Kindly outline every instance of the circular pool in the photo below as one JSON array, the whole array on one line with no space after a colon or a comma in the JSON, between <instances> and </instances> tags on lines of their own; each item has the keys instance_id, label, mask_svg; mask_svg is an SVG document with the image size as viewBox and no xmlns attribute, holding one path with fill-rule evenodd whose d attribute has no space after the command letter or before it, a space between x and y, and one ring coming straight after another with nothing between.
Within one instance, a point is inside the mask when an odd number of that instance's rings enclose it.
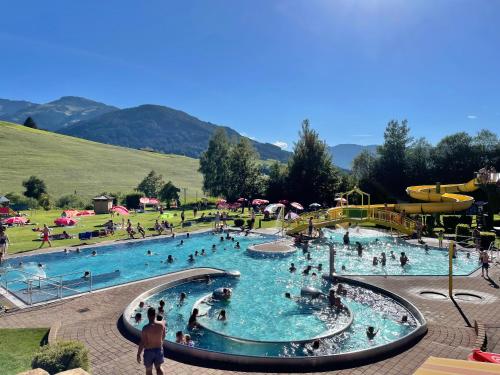
<instances>
[{"instance_id":1,"label":"circular pool","mask_svg":"<svg viewBox=\"0 0 500 375\"><path fill-rule=\"evenodd\" d=\"M420 338L426 331L426 323L421 313L409 302L390 292L367 284L342 277L332 280L320 277L305 279L297 274L290 277L290 288L284 289L276 275L268 274L265 285L256 283L254 288L248 288L233 273L230 277L224 274L213 275L209 280L203 276L178 280L157 287L139 296L126 307L123 316L125 325L132 334L138 337L145 321L136 322L134 317L138 311L145 317L147 307L158 307L161 299L165 302L164 317L168 326L165 344L169 357L190 362L202 360L208 366L283 371L328 368L335 366L353 366L359 363L376 360L407 347ZM345 309L333 309L325 297L331 289L337 290L340 282L346 294L338 294ZM177 330L190 334L195 343L194 348L174 343ZM212 300L211 293L218 288L231 288L234 292L228 301ZM300 291L291 287L304 287L316 288L321 294L318 298L300 297ZM186 324L194 307L200 309L197 328L189 329ZM376 333L374 338L368 338L366 332L368 326L374 326ZM226 310L227 321L221 321L216 318L221 310ZM183 291L188 297L179 304L179 296ZM283 290L296 291L286 298ZM142 309L138 307L141 300L146 306Z\"/></svg>"}]
</instances>

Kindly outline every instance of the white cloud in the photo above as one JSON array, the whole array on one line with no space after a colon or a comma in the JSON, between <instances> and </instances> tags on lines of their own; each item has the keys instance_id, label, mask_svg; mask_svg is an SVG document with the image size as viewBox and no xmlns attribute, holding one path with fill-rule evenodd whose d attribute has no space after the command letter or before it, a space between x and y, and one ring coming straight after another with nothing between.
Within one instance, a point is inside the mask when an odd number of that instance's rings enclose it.
<instances>
[{"instance_id":1,"label":"white cloud","mask_svg":"<svg viewBox=\"0 0 500 375\"><path fill-rule=\"evenodd\" d=\"M467 118L471 120L477 119L477 116L475 115L467 115Z\"/></svg>"},{"instance_id":2,"label":"white cloud","mask_svg":"<svg viewBox=\"0 0 500 375\"><path fill-rule=\"evenodd\" d=\"M279 147L284 150L287 149L288 145L286 142L280 141L276 141L272 144Z\"/></svg>"}]
</instances>

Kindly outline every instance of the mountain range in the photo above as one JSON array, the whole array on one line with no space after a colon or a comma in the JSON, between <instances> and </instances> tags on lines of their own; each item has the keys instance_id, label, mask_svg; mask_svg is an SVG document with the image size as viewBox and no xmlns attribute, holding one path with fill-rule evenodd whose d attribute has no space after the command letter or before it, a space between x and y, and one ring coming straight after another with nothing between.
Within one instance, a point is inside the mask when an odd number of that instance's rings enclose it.
<instances>
[{"instance_id":1,"label":"mountain range","mask_svg":"<svg viewBox=\"0 0 500 375\"><path fill-rule=\"evenodd\" d=\"M203 121L185 112L164 106L147 104L124 109L76 96L64 96L59 99L43 104L20 100L0 99L0 120L23 124L27 117L32 117L39 128L102 143L169 154L175 154L198 158L202 152L206 150L210 138L217 128L223 128L232 142L236 142L242 135L232 128ZM375 153L376 145L363 146L352 144L341 144L328 148L335 164L344 169L350 169L352 161L364 148ZM271 159L286 162L291 153L271 144L249 139L263 160Z\"/></svg>"}]
</instances>

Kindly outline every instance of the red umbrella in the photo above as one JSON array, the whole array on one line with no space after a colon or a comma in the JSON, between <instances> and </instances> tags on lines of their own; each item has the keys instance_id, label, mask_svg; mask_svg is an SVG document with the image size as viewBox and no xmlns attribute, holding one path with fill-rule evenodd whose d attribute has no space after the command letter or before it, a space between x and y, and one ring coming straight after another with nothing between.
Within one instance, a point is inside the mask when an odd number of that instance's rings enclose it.
<instances>
[{"instance_id":1,"label":"red umbrella","mask_svg":"<svg viewBox=\"0 0 500 375\"><path fill-rule=\"evenodd\" d=\"M294 208L298 210L302 210L304 209L302 205L300 203L296 202L292 202L291 205Z\"/></svg>"},{"instance_id":2,"label":"red umbrella","mask_svg":"<svg viewBox=\"0 0 500 375\"><path fill-rule=\"evenodd\" d=\"M1 222L4 224L11 224L9 225L16 224L24 224L28 221L27 218L23 217L12 217L10 218L5 219Z\"/></svg>"},{"instance_id":3,"label":"red umbrella","mask_svg":"<svg viewBox=\"0 0 500 375\"><path fill-rule=\"evenodd\" d=\"M55 224L59 226L72 226L76 224L77 222L77 221L71 218L67 217L62 217L55 220L54 221Z\"/></svg>"},{"instance_id":4,"label":"red umbrella","mask_svg":"<svg viewBox=\"0 0 500 375\"><path fill-rule=\"evenodd\" d=\"M129 213L128 209L123 206L113 206L111 210L119 214L124 215L129 215Z\"/></svg>"},{"instance_id":5,"label":"red umbrella","mask_svg":"<svg viewBox=\"0 0 500 375\"><path fill-rule=\"evenodd\" d=\"M268 204L269 204L269 201L264 199L255 199L252 201L252 205L257 206Z\"/></svg>"}]
</instances>

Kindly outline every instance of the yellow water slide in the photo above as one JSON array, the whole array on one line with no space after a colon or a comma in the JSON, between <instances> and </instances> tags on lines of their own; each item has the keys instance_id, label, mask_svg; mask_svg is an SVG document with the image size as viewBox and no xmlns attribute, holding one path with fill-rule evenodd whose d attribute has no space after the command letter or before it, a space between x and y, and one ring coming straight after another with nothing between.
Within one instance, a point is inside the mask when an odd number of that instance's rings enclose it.
<instances>
[{"instance_id":1,"label":"yellow water slide","mask_svg":"<svg viewBox=\"0 0 500 375\"><path fill-rule=\"evenodd\" d=\"M440 186L439 191L436 185L429 185L411 186L406 189L407 194L411 197L415 199L427 202L428 203L419 203L397 204L393 205L394 209L400 212L404 210L407 214L454 212L462 211L467 209L473 204L474 200L471 196L463 194L477 190L479 183L476 178L466 183L458 184L448 184Z\"/></svg>"}]
</instances>

